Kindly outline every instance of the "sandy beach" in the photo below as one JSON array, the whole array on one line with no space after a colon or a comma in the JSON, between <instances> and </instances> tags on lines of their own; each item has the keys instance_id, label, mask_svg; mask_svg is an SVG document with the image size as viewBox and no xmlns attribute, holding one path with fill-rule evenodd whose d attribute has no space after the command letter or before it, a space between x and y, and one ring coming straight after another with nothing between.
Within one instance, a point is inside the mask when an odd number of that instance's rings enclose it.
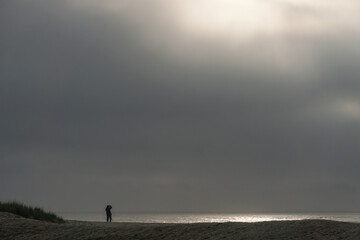
<instances>
[{"instance_id":1,"label":"sandy beach","mask_svg":"<svg viewBox=\"0 0 360 240\"><path fill-rule=\"evenodd\" d=\"M68 221L63 224L55 224L31 219L27 219L8 213L0 212L0 239L4 240L38 239L42 240L49 239L147 239L151 240L160 239L253 239L317 239L321 240L342 239L351 239L356 240L360 239L360 224L320 220L284 221L249 223L207 223L185 224L156 224L134 223L112 223L73 221Z\"/></svg>"}]
</instances>

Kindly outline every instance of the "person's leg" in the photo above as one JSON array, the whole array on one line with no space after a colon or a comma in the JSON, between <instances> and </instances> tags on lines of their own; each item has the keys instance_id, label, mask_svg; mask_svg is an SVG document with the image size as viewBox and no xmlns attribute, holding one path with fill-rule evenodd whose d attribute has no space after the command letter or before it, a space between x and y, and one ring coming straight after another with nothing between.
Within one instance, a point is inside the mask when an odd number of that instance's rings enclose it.
<instances>
[{"instance_id":1,"label":"person's leg","mask_svg":"<svg viewBox=\"0 0 360 240\"><path fill-rule=\"evenodd\" d=\"M110 222L112 222L112 215L108 216L110 217Z\"/></svg>"},{"instance_id":2,"label":"person's leg","mask_svg":"<svg viewBox=\"0 0 360 240\"><path fill-rule=\"evenodd\" d=\"M106 222L109 222L109 215L107 215L106 220Z\"/></svg>"}]
</instances>

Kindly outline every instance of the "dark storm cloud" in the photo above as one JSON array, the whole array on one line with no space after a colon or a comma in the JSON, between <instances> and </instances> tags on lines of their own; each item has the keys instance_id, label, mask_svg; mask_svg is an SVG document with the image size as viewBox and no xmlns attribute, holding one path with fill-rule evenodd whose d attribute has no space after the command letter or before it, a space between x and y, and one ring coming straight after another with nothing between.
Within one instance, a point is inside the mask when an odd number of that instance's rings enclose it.
<instances>
[{"instance_id":1,"label":"dark storm cloud","mask_svg":"<svg viewBox=\"0 0 360 240\"><path fill-rule=\"evenodd\" d=\"M172 21L172 6L156 0L145 7L142 1L69 2L21 1L4 1L0 6L0 106L2 114L0 120L0 175L1 199L17 199L61 210L88 210L101 209L105 202L118 203L124 211L359 211L356 202L360 201L359 178L360 99L358 95L360 74L359 31L350 23L337 18L319 17L318 8L295 8L284 5L285 17L315 19L322 28L316 32L301 29L302 19L296 32L288 28L275 36L264 34L234 45L226 40L205 35L193 37ZM332 29L330 23L344 28Z\"/></svg>"}]
</instances>

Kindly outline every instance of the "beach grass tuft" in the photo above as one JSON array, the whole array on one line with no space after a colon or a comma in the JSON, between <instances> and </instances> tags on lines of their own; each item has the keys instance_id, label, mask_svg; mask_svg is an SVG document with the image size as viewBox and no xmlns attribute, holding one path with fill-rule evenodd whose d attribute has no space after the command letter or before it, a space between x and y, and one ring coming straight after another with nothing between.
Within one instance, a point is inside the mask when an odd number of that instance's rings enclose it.
<instances>
[{"instance_id":1,"label":"beach grass tuft","mask_svg":"<svg viewBox=\"0 0 360 240\"><path fill-rule=\"evenodd\" d=\"M64 219L51 212L48 212L38 207L33 207L14 201L10 201L12 202L0 202L0 212L7 212L27 218L56 223L65 223Z\"/></svg>"}]
</instances>

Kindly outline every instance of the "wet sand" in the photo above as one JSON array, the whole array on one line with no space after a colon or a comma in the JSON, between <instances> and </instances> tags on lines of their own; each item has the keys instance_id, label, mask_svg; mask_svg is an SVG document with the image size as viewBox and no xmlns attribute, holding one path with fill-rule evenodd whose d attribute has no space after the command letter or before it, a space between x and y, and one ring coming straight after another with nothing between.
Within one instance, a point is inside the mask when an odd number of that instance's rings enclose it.
<instances>
[{"instance_id":1,"label":"wet sand","mask_svg":"<svg viewBox=\"0 0 360 240\"><path fill-rule=\"evenodd\" d=\"M260 240L271 239L283 239L292 240L317 239L322 240L343 239L360 240L360 224L356 223L349 223L321 220L281 221L250 223L206 223L184 224L170 224L126 223L109 223L74 221L68 221L63 224L57 224L22 218L13 214L0 212L0 239L5 240L9 239L14 240L37 239L41 240L50 239L118 239L145 239L149 240L162 239L182 239L187 240L206 239L210 240L215 239L256 239Z\"/></svg>"}]
</instances>

